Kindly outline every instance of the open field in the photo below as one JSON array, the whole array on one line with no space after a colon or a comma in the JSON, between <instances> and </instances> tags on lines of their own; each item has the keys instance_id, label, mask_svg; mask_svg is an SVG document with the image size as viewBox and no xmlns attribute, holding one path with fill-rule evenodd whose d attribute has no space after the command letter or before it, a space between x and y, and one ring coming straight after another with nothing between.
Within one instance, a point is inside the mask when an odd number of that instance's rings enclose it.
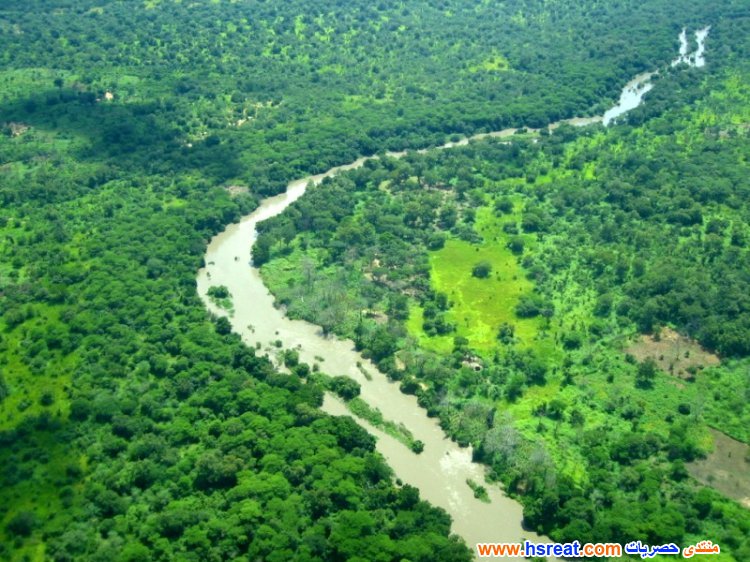
<instances>
[{"instance_id":1,"label":"open field","mask_svg":"<svg viewBox=\"0 0 750 562\"><path fill-rule=\"evenodd\" d=\"M469 341L470 347L481 352L488 352L496 347L499 326L506 322L515 325L515 336L523 347L528 347L536 335L542 321L538 319L520 319L516 317L515 308L521 296L533 291L533 284L526 278L517 258L507 246L507 237L500 228L500 219L493 216L491 208L483 207L477 211L476 231L486 237L482 243L474 244L458 239L449 239L443 248L430 254L431 280L434 289L447 295L450 305L448 320L456 326L456 332L448 336L429 338L421 329L421 309L413 307L408 326L410 333L418 338L423 345L436 351L450 351L454 335L464 337ZM472 276L472 269L478 262L489 262L492 267L490 275L483 279Z\"/></svg>"},{"instance_id":2,"label":"open field","mask_svg":"<svg viewBox=\"0 0 750 562\"><path fill-rule=\"evenodd\" d=\"M711 486L722 493L736 500L745 507L750 509L750 447L746 444L735 440L716 430L710 429L711 434L714 440L714 450L707 458L696 461L687 465L688 470L691 475L705 485Z\"/></svg>"},{"instance_id":3,"label":"open field","mask_svg":"<svg viewBox=\"0 0 750 562\"><path fill-rule=\"evenodd\" d=\"M720 361L719 357L705 350L696 342L667 327L662 329L659 335L641 335L638 340L625 350L632 355L640 362L650 357L654 359L659 367L663 371L684 379L691 378L694 372L708 366L718 365Z\"/></svg>"}]
</instances>

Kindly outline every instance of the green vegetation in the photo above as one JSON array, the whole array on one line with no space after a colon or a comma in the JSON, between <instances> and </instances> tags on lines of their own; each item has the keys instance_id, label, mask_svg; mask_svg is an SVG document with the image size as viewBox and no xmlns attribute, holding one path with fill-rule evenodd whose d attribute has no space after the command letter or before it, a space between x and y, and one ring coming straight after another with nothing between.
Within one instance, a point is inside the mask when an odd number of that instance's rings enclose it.
<instances>
[{"instance_id":1,"label":"green vegetation","mask_svg":"<svg viewBox=\"0 0 750 562\"><path fill-rule=\"evenodd\" d=\"M346 403L346 407L356 416L393 437L417 453L421 453L424 449L424 442L416 440L410 430L403 425L384 418L380 410L371 406L359 396L361 387L356 381L346 376L338 376L332 377L323 373L317 372L310 377L318 386L334 393Z\"/></svg>"},{"instance_id":2,"label":"green vegetation","mask_svg":"<svg viewBox=\"0 0 750 562\"><path fill-rule=\"evenodd\" d=\"M382 414L377 408L373 408L363 400L359 398L355 398L347 401L347 407L352 413L368 422L396 439L417 453L421 453L424 448L424 444L420 440L415 440L412 433L404 426L383 418Z\"/></svg>"},{"instance_id":3,"label":"green vegetation","mask_svg":"<svg viewBox=\"0 0 750 562\"><path fill-rule=\"evenodd\" d=\"M487 491L485 487L477 483L472 480L468 479L466 483L473 490L474 496L484 502L489 503L490 499Z\"/></svg>"},{"instance_id":4,"label":"green vegetation","mask_svg":"<svg viewBox=\"0 0 750 562\"><path fill-rule=\"evenodd\" d=\"M480 243L472 243L461 240L448 240L444 248L430 254L431 280L436 290L447 295L451 303L451 309L446 318L457 327L456 334L469 340L470 347L487 352L495 347L498 324L505 322L513 322L517 337L526 342L530 342L536 334L540 323L533 320L517 320L512 313L521 298L531 292L532 285L526 278L513 253L509 248L510 235L502 231L499 218L493 216L489 207L481 207L476 213L475 230L484 236ZM482 264L490 265L487 279L478 276L469 264L477 260Z\"/></svg>"},{"instance_id":5,"label":"green vegetation","mask_svg":"<svg viewBox=\"0 0 750 562\"><path fill-rule=\"evenodd\" d=\"M273 245L264 272L270 286L291 313L319 322L328 318L328 329L348 336L421 403L459 443L472 444L493 475L524 503L526 523L558 540L608 540L624 542L638 535L654 543L694 541L705 535L720 537L725 558L740 561L750 556L750 517L744 507L691 479L686 467L711 449L710 425L747 444L750 349L749 305L748 186L743 164L748 160L747 108L750 104L748 46L719 24L711 41L726 57L705 71L666 71L646 104L627 117L630 124L608 129L562 127L539 136L477 142L462 148L370 162L364 168L324 182L280 216L265 223L263 237L284 242ZM659 356L637 360L625 350L643 332L658 335L665 325L689 340L701 358L717 353L722 362L690 363L681 376ZM297 294L319 305L308 308L297 306ZM336 298L327 302L320 287L335 288ZM316 283L304 284L303 268ZM746 18L734 22L746 29L750 23Z\"/></svg>"},{"instance_id":6,"label":"green vegetation","mask_svg":"<svg viewBox=\"0 0 750 562\"><path fill-rule=\"evenodd\" d=\"M266 226L256 251L282 300L301 290L316 297L289 308L331 330L349 334L461 442L479 444L478 452L526 503L529 524L561 536L671 538L679 532L715 537L737 560L748 559L746 514L713 492L697 492L678 464L703 445L699 424L677 423L697 415L747 442L743 271L745 208L742 173L747 118L746 71L730 67L740 57L744 3L652 0L587 5L571 0L554 2L348 2L5 0L0 12L0 558L12 560L468 560L471 552L451 534L448 515L420 501L416 489L397 485L369 435L350 419L321 414L322 388L288 349L282 357L291 374L281 374L231 332L228 320L209 318L194 288L207 240L291 180L380 150L435 146L449 137L597 112L610 103L631 75L669 62L681 24L708 23L725 72L711 91L697 88L700 72L676 74L631 121L644 127L582 136L565 129L540 143L485 144L460 151L376 163L315 190L282 220ZM650 224L642 275L603 295L616 267L600 256L563 262L557 275L584 273L601 262L605 275L600 282L585 273L560 294L541 268L591 246L598 238L554 252L552 237L571 238L573 226L597 238L601 230L551 217L586 205L565 200L564 182L599 181L622 163L628 185L610 185L596 200L648 210L647 196L668 185ZM635 365L621 364L610 343L630 327L669 323L733 359L699 373L679 397L667 376L657 372L651 389L635 387ZM475 333L460 322L475 306L469 291L453 298L437 279L451 271L434 256L460 242L474 254L459 274L466 277L483 258L494 265L483 286L510 282L554 305L554 316L519 319L499 304L490 331ZM689 265L691 274L708 265L715 275L662 292L663 279ZM517 216L515 227L495 233L494 213ZM595 330L588 294L608 313ZM679 168L679 154L688 154L702 173ZM612 393L602 371L616 372L618 391ZM665 159L663 177L650 167L655 155ZM667 251L673 258L665 271L653 266ZM667 114L676 101L696 103ZM218 286L213 296L229 307Z\"/></svg>"},{"instance_id":7,"label":"green vegetation","mask_svg":"<svg viewBox=\"0 0 750 562\"><path fill-rule=\"evenodd\" d=\"M475 264L472 270L472 276L477 278L484 279L488 277L492 271L492 264L488 261L484 260Z\"/></svg>"},{"instance_id":8,"label":"green vegetation","mask_svg":"<svg viewBox=\"0 0 750 562\"><path fill-rule=\"evenodd\" d=\"M233 315L234 309L232 301L232 297L227 287L222 285L223 286L212 286L207 290L207 294L211 301L219 307L227 311Z\"/></svg>"}]
</instances>

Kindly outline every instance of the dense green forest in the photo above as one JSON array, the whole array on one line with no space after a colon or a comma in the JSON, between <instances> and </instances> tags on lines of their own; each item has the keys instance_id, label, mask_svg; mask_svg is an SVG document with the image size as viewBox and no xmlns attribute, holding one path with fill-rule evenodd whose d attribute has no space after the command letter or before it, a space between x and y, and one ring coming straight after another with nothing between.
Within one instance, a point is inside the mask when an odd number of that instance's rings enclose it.
<instances>
[{"instance_id":1,"label":"dense green forest","mask_svg":"<svg viewBox=\"0 0 750 562\"><path fill-rule=\"evenodd\" d=\"M322 387L294 375L283 375L230 332L227 322L210 318L196 295L195 276L209 238L291 180L380 150L438 145L447 137L602 112L632 75L670 62L682 27L712 24L710 73L686 71L665 78L629 126L609 132L562 129L535 142L492 143L400 161L383 160L310 193L293 212L266 228L271 285L291 303L296 263L311 258L321 277L390 317L387 326L373 329L328 306L327 321L306 310L327 329L352 334L408 392L416 379L429 385L419 400L459 442L478 444L477 453L525 504L528 523L557 537L675 540L709 533L739 560L748 559L748 512L688 478L684 463L705 449L704 421L747 442L747 215L745 178L747 84L745 2L632 1L579 3L572 0L362 2L5 0L0 12L0 560L466 560L471 553L450 531L449 517L395 480L369 435L353 421L321 413ZM523 295L488 338L459 326L455 301L432 285L433 252L481 248L488 244L476 282L515 283ZM621 336L669 324L719 353L723 363L675 392L668 377L618 352ZM480 374L461 366L469 355L486 364ZM510 274L502 271L493 248L503 247ZM224 186L247 185L249 193L234 198ZM341 271L353 261L361 266L347 279ZM410 269L403 267L403 252L417 256ZM294 220L302 208L318 221ZM408 373L396 368L396 355L406 361ZM697 283L673 282L694 272Z\"/></svg>"}]
</instances>

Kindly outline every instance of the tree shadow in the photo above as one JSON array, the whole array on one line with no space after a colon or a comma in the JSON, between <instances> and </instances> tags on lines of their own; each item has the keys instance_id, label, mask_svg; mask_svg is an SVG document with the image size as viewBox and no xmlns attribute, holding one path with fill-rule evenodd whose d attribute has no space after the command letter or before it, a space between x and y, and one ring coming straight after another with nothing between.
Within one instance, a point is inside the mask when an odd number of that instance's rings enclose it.
<instances>
[{"instance_id":1,"label":"tree shadow","mask_svg":"<svg viewBox=\"0 0 750 562\"><path fill-rule=\"evenodd\" d=\"M1 121L6 124L7 133L11 132L8 123L19 123L66 137L74 136L86 140L71 147L71 155L81 161L92 161L106 163L121 169L146 174L198 173L212 182L222 182L240 174L241 168L237 158L238 151L232 139L222 139L214 134L191 144L186 141L183 133L175 123L181 114L175 105L162 102L132 103L120 103L116 100L99 99L94 93L66 88L58 88L43 91L0 105Z\"/></svg>"}]
</instances>

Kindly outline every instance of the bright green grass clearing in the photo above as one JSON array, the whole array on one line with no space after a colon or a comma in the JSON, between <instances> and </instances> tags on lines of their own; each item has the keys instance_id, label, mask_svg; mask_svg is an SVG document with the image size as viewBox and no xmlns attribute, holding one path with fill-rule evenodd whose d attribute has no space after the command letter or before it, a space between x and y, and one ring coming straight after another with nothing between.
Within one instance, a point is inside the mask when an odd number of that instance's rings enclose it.
<instances>
[{"instance_id":1,"label":"bright green grass clearing","mask_svg":"<svg viewBox=\"0 0 750 562\"><path fill-rule=\"evenodd\" d=\"M515 308L521 296L532 291L533 285L525 276L513 253L506 247L507 235L501 231L501 222L508 220L496 218L489 206L478 210L476 218L476 230L485 237L482 244L474 244L456 239L448 240L443 248L430 254L431 282L434 289L447 295L451 304L448 320L456 325L456 332L450 336L430 337L422 331L422 310L417 306L413 306L407 326L410 334L418 339L423 346L438 352L450 352L454 336L461 336L468 339L470 347L481 352L489 352L497 346L498 327L505 322L514 324L516 336L523 347L530 346L541 324L541 319L518 319L515 314ZM480 261L486 261L492 264L492 272L488 278L480 279L472 276L472 268Z\"/></svg>"},{"instance_id":2,"label":"bright green grass clearing","mask_svg":"<svg viewBox=\"0 0 750 562\"><path fill-rule=\"evenodd\" d=\"M472 73L476 73L482 71L488 72L499 71L506 71L510 69L510 66L508 61L502 54L494 53L479 63L469 66L469 71Z\"/></svg>"}]
</instances>

